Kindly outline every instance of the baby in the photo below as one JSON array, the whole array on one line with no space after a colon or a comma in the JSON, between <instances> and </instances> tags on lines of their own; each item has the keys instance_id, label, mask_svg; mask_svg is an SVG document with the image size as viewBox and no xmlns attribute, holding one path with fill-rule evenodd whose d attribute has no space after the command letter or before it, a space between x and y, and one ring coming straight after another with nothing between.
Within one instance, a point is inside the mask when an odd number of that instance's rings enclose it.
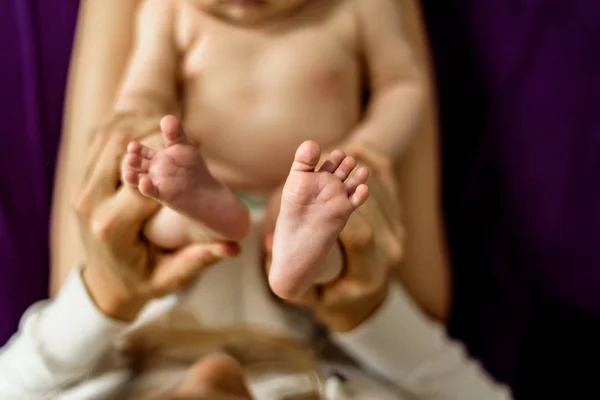
<instances>
[{"instance_id":1,"label":"baby","mask_svg":"<svg viewBox=\"0 0 600 400\"><path fill-rule=\"evenodd\" d=\"M371 148L393 161L399 156L414 129L422 104L423 84L400 25L401 18L398 0L145 0L140 11L135 51L116 104L116 112L180 113L186 134L175 117L164 118L161 124L164 146L130 143L123 167L123 181L138 188L140 192L161 202L165 206L148 225L145 234L153 243L168 249L207 237L238 241L247 234L250 223L248 210L233 192L272 193L286 179L274 237L272 263L269 279L274 292L283 298L299 297L317 279L333 275L320 268L352 212L368 198L366 168L356 168L356 160L339 150L331 152L319 169L322 148ZM369 93L370 102L363 112L364 93ZM279 279L284 272L295 279Z\"/></svg>"}]
</instances>

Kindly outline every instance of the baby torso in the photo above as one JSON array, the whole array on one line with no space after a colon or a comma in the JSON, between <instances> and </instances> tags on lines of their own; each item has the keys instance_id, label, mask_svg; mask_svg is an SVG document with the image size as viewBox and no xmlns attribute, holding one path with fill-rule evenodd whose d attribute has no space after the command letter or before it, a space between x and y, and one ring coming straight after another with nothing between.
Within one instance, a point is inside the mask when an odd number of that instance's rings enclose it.
<instances>
[{"instance_id":1,"label":"baby torso","mask_svg":"<svg viewBox=\"0 0 600 400\"><path fill-rule=\"evenodd\" d=\"M189 1L180 1L176 37L182 51L181 68L183 117L187 135L199 144L212 172L232 188L246 190L265 190L282 183L286 176L295 150L300 143L308 139L315 140L325 148L340 143L355 127L361 115L362 74L359 55L358 34L351 0L322 0L308 2L306 6L290 15L257 27L239 26L219 19L206 13Z\"/></svg>"}]
</instances>

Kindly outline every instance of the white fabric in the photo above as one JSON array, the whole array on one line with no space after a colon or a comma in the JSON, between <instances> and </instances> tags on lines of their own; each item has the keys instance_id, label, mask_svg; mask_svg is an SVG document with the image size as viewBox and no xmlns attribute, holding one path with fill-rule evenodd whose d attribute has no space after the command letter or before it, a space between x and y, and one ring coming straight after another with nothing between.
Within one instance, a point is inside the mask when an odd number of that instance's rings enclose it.
<instances>
[{"instance_id":1,"label":"white fabric","mask_svg":"<svg viewBox=\"0 0 600 400\"><path fill-rule=\"evenodd\" d=\"M108 319L96 309L85 288L81 276L81 268L75 271L55 299L32 306L23 317L20 330L0 352L0 399L66 399L81 400L113 397L131 376L117 356L114 345L123 334L167 315L174 310L185 310L197 319L197 328L225 329L229 326L253 325L263 328L268 332L295 338L309 338L313 333L314 324L281 306L267 290L259 249L259 238L255 231L243 244L241 257L221 263L206 271L193 289L187 293L168 297L150 304L135 324L128 326ZM441 326L428 321L398 286L392 286L386 301L377 314L352 333L333 335L333 340L372 374L346 366L334 365L323 360L320 367L327 377L332 370L342 374L343 379L338 379L336 374L326 381L324 388L330 399L342 400L373 399L428 399L495 400L511 398L506 390L492 382L478 365L467 359L459 346L447 339ZM278 393L292 386L293 376L283 374L274 379L257 382L252 388L259 400L278 400ZM165 371L146 377L148 381L169 383L181 378L185 370Z\"/></svg>"},{"instance_id":2,"label":"white fabric","mask_svg":"<svg viewBox=\"0 0 600 400\"><path fill-rule=\"evenodd\" d=\"M366 368L387 379L423 400L503 400L512 398L508 389L495 383L476 362L467 358L461 346L447 337L442 326L426 318L400 286L392 284L385 302L375 315L352 332L334 335L333 339L337 344Z\"/></svg>"},{"instance_id":3,"label":"white fabric","mask_svg":"<svg viewBox=\"0 0 600 400\"><path fill-rule=\"evenodd\" d=\"M35 304L23 316L18 333L0 350L0 399L22 400L58 398L58 393L73 384L85 380L109 353L114 339L126 329L126 325L108 319L98 311L89 297L81 279L81 270L77 269L69 278L61 291L55 299Z\"/></svg>"}]
</instances>

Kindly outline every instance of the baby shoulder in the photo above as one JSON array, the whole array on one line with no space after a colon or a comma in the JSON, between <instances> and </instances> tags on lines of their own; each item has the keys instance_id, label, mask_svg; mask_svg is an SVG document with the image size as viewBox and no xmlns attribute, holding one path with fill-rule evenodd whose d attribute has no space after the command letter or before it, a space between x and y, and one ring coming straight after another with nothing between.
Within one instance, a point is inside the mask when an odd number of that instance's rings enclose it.
<instances>
[{"instance_id":1,"label":"baby shoulder","mask_svg":"<svg viewBox=\"0 0 600 400\"><path fill-rule=\"evenodd\" d=\"M400 14L403 0L352 0L356 11L361 20L367 20L370 22L377 22L378 20L400 17Z\"/></svg>"}]
</instances>

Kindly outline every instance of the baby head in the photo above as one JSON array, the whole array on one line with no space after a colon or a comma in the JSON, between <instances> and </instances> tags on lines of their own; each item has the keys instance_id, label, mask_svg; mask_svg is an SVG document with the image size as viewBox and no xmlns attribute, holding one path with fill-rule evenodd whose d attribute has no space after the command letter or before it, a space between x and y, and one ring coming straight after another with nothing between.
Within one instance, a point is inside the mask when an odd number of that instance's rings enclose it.
<instances>
[{"instance_id":1,"label":"baby head","mask_svg":"<svg viewBox=\"0 0 600 400\"><path fill-rule=\"evenodd\" d=\"M235 398L246 399L251 397L241 364L229 356L218 354L213 354L205 357L186 370L180 370L183 366L179 365L177 369L163 365L162 374L155 369L153 376L138 376L136 381L131 381L123 390L120 397L132 400L145 400L186 399L211 400L217 398Z\"/></svg>"},{"instance_id":2,"label":"baby head","mask_svg":"<svg viewBox=\"0 0 600 400\"><path fill-rule=\"evenodd\" d=\"M234 23L248 25L258 24L264 22L288 15L299 9L311 0L194 0L195 3L207 12Z\"/></svg>"}]
</instances>

